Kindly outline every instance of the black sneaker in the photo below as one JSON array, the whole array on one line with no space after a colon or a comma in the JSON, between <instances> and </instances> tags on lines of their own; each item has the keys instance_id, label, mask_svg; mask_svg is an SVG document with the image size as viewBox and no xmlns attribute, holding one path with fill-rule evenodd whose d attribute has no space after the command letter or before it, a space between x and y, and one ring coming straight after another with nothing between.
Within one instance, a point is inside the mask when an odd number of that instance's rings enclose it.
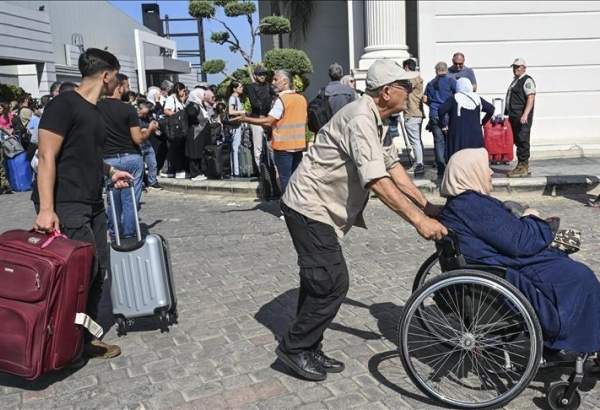
<instances>
[{"instance_id":1,"label":"black sneaker","mask_svg":"<svg viewBox=\"0 0 600 410\"><path fill-rule=\"evenodd\" d=\"M346 368L343 362L337 360L327 356L322 350L318 349L313 352L313 354L316 360L320 363L326 373L337 373L341 372Z\"/></svg>"},{"instance_id":2,"label":"black sneaker","mask_svg":"<svg viewBox=\"0 0 600 410\"><path fill-rule=\"evenodd\" d=\"M163 190L163 187L157 182L155 183L149 187L147 188L150 190Z\"/></svg>"},{"instance_id":3,"label":"black sneaker","mask_svg":"<svg viewBox=\"0 0 600 410\"><path fill-rule=\"evenodd\" d=\"M416 175L423 175L425 171L424 166L423 164L416 164L413 170L415 176Z\"/></svg>"},{"instance_id":4,"label":"black sneaker","mask_svg":"<svg viewBox=\"0 0 600 410\"><path fill-rule=\"evenodd\" d=\"M296 374L306 379L313 381L322 381L326 379L327 374L320 363L316 359L313 351L306 351L296 354L292 354L282 351L279 346L276 350L277 357L292 370Z\"/></svg>"}]
</instances>

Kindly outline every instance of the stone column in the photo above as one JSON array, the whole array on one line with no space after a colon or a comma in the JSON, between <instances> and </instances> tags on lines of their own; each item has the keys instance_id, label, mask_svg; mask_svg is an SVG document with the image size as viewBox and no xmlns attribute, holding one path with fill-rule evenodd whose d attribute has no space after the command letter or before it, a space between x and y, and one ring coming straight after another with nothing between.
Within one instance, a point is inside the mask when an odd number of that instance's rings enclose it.
<instances>
[{"instance_id":1,"label":"stone column","mask_svg":"<svg viewBox=\"0 0 600 410\"><path fill-rule=\"evenodd\" d=\"M364 53L360 59L358 69L355 74L359 83L363 83L367 71L370 66L375 60L384 58L397 60L400 63L404 60L410 57L406 43L405 0L368 0L364 2L364 25L366 45L364 49Z\"/></svg>"}]
</instances>

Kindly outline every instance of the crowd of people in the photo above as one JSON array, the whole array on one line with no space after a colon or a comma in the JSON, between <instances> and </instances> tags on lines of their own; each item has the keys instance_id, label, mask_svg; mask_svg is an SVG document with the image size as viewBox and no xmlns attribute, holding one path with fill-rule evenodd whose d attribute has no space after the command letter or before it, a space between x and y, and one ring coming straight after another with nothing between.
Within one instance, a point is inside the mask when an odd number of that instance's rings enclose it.
<instances>
[{"instance_id":1,"label":"crowd of people","mask_svg":"<svg viewBox=\"0 0 600 410\"><path fill-rule=\"evenodd\" d=\"M145 96L133 93L116 57L105 50L88 49L78 58L82 79L76 89L55 85L39 107L25 96L13 107L0 105L0 130L6 137L23 132L15 119L31 134L27 148L38 172L31 197L37 213L33 229L42 232L60 231L70 238L95 244L96 254L87 313L96 320L108 264L107 230L115 235L102 198L105 186L114 187L117 222L124 237L133 236L132 211L138 207L143 185L158 190L157 174L163 170L166 177L204 179L215 159L206 155L208 146L231 145L233 155L226 158L234 175L242 171L242 148L252 140L255 165L261 165L263 157L273 156L282 194L280 209L298 255L300 286L297 314L276 348L276 355L294 372L307 380L322 381L331 373L344 371L344 363L324 354L323 334L338 313L349 287L349 273L339 240L354 226L365 227L363 213L371 192L427 240L441 240L451 227L465 244L463 252L470 261L510 267L507 278L529 298L538 312L548 347L583 352L600 350L598 326L584 334L585 325L600 320L600 284L588 267L570 259L564 252L548 248L556 232L553 222L532 214L515 217L505 205L489 196L492 186L487 152L482 148L481 111L491 118L494 108L478 95L474 72L464 66L464 55L457 53L450 68L443 61L435 65L436 77L425 86L412 59L401 65L391 60L376 60L367 71L365 94L356 93L351 77L344 77L340 65L332 64L329 69L331 81L323 90L330 118L317 133L314 143L307 150L306 129L309 110L306 98L294 90L290 72L277 70L270 85L265 70L257 67L249 87L232 80L227 102L216 102L214 86L198 86L189 91L182 83L166 81L149 89ZM437 167L442 179L441 192L448 200L444 207L433 204L420 192L400 163L397 149L384 132L388 120L402 112L411 143L421 147L422 103L430 106L429 128L434 134ZM508 91L506 111L515 132L519 162L516 173L527 167L528 154L528 130L531 125L535 84L525 73L525 62L518 58L512 65L515 78ZM120 347L86 336L86 355L108 358L120 355ZM423 165L421 152L412 171ZM250 109L243 104L242 95L248 96ZM133 184L134 199L125 188Z\"/></svg>"},{"instance_id":2,"label":"crowd of people","mask_svg":"<svg viewBox=\"0 0 600 410\"><path fill-rule=\"evenodd\" d=\"M409 97L407 109L404 113L404 125L415 159L415 165L408 171L416 175L424 173L423 158L423 146L421 138L421 125L425 116L423 104L429 106L429 117L425 129L433 133L434 155L438 178L442 179L446 163L454 153L466 148L484 148L482 126L493 118L495 106L477 94L478 85L474 70L466 66L464 53L457 52L453 55L451 67L444 61L438 62L434 68L436 76L423 87L423 80L420 75L412 81L413 88ZM508 116L517 150L518 163L515 168L508 173L508 177L520 177L529 175L529 145L536 89L535 82L526 72L527 66L524 59L518 58L511 63L514 78L508 88L504 101L504 111L495 113L495 117L500 120L504 115ZM409 59L404 61L403 68L408 71L416 72L416 61ZM481 119L481 112L486 113Z\"/></svg>"}]
</instances>

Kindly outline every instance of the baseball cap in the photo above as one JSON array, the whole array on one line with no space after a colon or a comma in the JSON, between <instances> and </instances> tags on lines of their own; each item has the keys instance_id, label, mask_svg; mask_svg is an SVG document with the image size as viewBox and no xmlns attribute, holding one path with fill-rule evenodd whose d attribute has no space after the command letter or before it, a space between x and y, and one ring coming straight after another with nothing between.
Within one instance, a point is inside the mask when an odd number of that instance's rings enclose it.
<instances>
[{"instance_id":1,"label":"baseball cap","mask_svg":"<svg viewBox=\"0 0 600 410\"><path fill-rule=\"evenodd\" d=\"M518 59L517 57L511 65L511 67L514 66L526 66L526 63L524 59L519 57Z\"/></svg>"},{"instance_id":2,"label":"baseball cap","mask_svg":"<svg viewBox=\"0 0 600 410\"><path fill-rule=\"evenodd\" d=\"M405 80L410 80L417 77L420 73L405 71L399 63L390 59L378 59L368 69L366 80L366 86L368 90L373 90L396 81Z\"/></svg>"}]
</instances>

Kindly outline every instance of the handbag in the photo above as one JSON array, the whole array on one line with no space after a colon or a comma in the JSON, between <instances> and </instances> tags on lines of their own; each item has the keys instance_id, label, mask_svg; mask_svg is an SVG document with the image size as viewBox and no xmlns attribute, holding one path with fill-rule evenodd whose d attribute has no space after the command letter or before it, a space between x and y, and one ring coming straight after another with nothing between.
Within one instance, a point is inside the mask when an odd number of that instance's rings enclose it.
<instances>
[{"instance_id":1,"label":"handbag","mask_svg":"<svg viewBox=\"0 0 600 410\"><path fill-rule=\"evenodd\" d=\"M5 156L10 159L14 157L20 153L24 151L24 149L22 145L16 137L12 135L9 135L4 137L2 141L2 149Z\"/></svg>"},{"instance_id":2,"label":"handbag","mask_svg":"<svg viewBox=\"0 0 600 410\"><path fill-rule=\"evenodd\" d=\"M173 115L165 118L159 122L159 124L169 142L183 141L187 137L188 125L187 112L184 110L180 110Z\"/></svg>"},{"instance_id":3,"label":"handbag","mask_svg":"<svg viewBox=\"0 0 600 410\"><path fill-rule=\"evenodd\" d=\"M564 252L570 254L577 252L581 249L581 232L577 230L571 229L562 229L557 232L553 241L550 245L550 248L556 249Z\"/></svg>"}]
</instances>

